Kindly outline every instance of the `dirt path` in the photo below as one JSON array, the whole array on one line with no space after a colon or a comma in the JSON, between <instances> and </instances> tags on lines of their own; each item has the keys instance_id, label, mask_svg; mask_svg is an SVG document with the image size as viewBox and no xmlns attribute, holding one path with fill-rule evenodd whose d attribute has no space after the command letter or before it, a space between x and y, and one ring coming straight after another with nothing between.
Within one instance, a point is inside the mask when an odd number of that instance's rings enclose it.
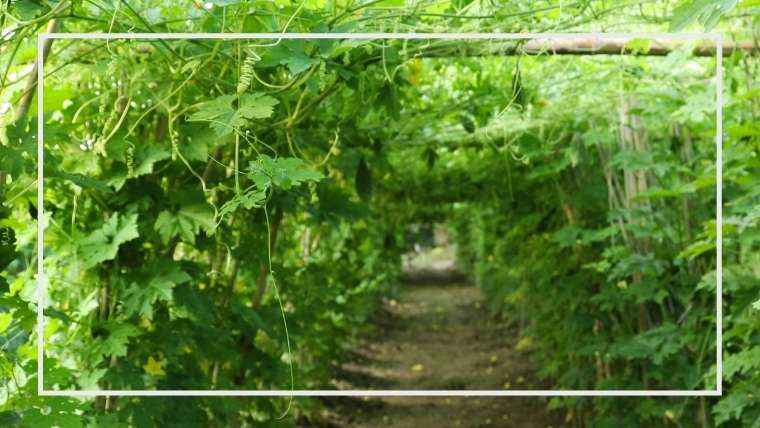
<instances>
[{"instance_id":1,"label":"dirt path","mask_svg":"<svg viewBox=\"0 0 760 428\"><path fill-rule=\"evenodd\" d=\"M488 317L479 290L468 284L405 285L398 301L388 301L386 315L380 320L378 331L365 340L357 350L355 361L342 367L336 384L341 389L386 389L399 390L432 389L470 390L479 389L545 389L549 386L536 381L525 355L515 350L515 332ZM546 399L514 397L383 397L359 399L335 399L327 403L337 413L336 424L345 427L369 428L374 427L512 427L531 428L562 427L562 416L546 411Z\"/></svg>"}]
</instances>

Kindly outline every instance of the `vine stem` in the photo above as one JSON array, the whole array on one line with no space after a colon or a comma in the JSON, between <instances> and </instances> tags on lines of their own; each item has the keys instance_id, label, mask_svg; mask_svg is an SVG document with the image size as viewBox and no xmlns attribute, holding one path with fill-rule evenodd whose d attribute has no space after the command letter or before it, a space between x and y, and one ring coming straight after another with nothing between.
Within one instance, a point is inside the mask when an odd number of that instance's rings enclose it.
<instances>
[{"instance_id":1,"label":"vine stem","mask_svg":"<svg viewBox=\"0 0 760 428\"><path fill-rule=\"evenodd\" d=\"M287 407L278 419L282 419L286 417L290 410L294 399L294 380L293 357L284 306L280 295L272 265L272 238L271 227L267 207L265 204L264 211L267 229L267 251L269 275L271 276L276 299L277 299L282 318L286 339L286 343L288 355L288 360L291 384L291 394L289 398Z\"/></svg>"},{"instance_id":2,"label":"vine stem","mask_svg":"<svg viewBox=\"0 0 760 428\"><path fill-rule=\"evenodd\" d=\"M236 195L240 194L239 171L239 156L240 146L239 148L240 136L236 131L235 136L235 166L234 170L235 182L235 191Z\"/></svg>"}]
</instances>

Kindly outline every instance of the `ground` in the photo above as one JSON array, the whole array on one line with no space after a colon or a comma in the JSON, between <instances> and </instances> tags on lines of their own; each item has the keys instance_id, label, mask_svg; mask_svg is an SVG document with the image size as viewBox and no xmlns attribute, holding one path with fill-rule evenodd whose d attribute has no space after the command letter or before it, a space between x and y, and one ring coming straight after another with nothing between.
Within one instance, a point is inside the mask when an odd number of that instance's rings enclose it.
<instances>
[{"instance_id":1,"label":"ground","mask_svg":"<svg viewBox=\"0 0 760 428\"><path fill-rule=\"evenodd\" d=\"M354 360L340 368L336 384L340 389L451 390L549 389L550 385L538 381L526 354L516 350L517 336L515 329L503 325L488 314L478 288L465 282L445 283L429 281L423 284L404 284L398 300L387 300L384 313L377 322L377 331L362 341L356 351ZM379 398L344 398L325 400L334 414L335 426L364 428L387 427L514 427L529 428L564 427L563 415L546 411L546 398L534 397L383 397Z\"/></svg>"}]
</instances>

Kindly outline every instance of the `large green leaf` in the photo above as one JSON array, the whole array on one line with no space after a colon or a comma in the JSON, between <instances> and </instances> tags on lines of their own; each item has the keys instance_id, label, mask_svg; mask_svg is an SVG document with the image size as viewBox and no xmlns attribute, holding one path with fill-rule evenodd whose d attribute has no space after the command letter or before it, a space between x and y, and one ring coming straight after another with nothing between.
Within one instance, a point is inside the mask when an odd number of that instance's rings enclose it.
<instances>
[{"instance_id":1,"label":"large green leaf","mask_svg":"<svg viewBox=\"0 0 760 428\"><path fill-rule=\"evenodd\" d=\"M202 230L209 234L213 233L215 227L214 218L214 211L208 204L200 203L191 205L184 206L176 212L162 211L156 220L154 228L160 235L164 243L168 243L170 239L179 236L184 242L195 243L195 236Z\"/></svg>"},{"instance_id":2,"label":"large green leaf","mask_svg":"<svg viewBox=\"0 0 760 428\"><path fill-rule=\"evenodd\" d=\"M104 326L107 331L106 336L97 340L93 346L92 351L93 358L97 360L103 357L112 357L110 356L122 357L127 355L128 345L129 339L140 334L140 330L132 324L120 322L111 321Z\"/></svg>"},{"instance_id":3,"label":"large green leaf","mask_svg":"<svg viewBox=\"0 0 760 428\"><path fill-rule=\"evenodd\" d=\"M271 186L274 186L286 190L299 185L305 182L314 181L319 181L323 176L319 171L307 165L304 160L297 158L278 158L274 159L266 155L260 155L257 162L251 164L249 176L259 189L266 189Z\"/></svg>"},{"instance_id":4,"label":"large green leaf","mask_svg":"<svg viewBox=\"0 0 760 428\"><path fill-rule=\"evenodd\" d=\"M119 213L114 213L103 226L82 240L78 248L79 259L84 269L90 268L102 262L109 260L113 260L116 256L120 245L136 238L139 236L137 225L137 214L132 214L120 218Z\"/></svg>"},{"instance_id":5,"label":"large green leaf","mask_svg":"<svg viewBox=\"0 0 760 428\"><path fill-rule=\"evenodd\" d=\"M707 31L711 30L717 23L722 16L724 16L734 8L739 0L685 0L675 9L669 27L669 31L674 32L678 32L683 30L690 25L697 22L704 26Z\"/></svg>"},{"instance_id":6,"label":"large green leaf","mask_svg":"<svg viewBox=\"0 0 760 428\"><path fill-rule=\"evenodd\" d=\"M210 122L210 126L218 136L231 135L234 129L244 126L250 119L265 119L272 115L274 106L280 103L276 98L260 93L244 93L239 96L230 94L220 96L213 100L200 104L198 111L190 116L189 121L197 121Z\"/></svg>"},{"instance_id":7,"label":"large green leaf","mask_svg":"<svg viewBox=\"0 0 760 428\"><path fill-rule=\"evenodd\" d=\"M172 300L172 289L177 285L190 281L192 278L175 264L170 261L156 261L144 269L144 274L148 279L144 282L136 282L132 283L125 294L123 307L126 316L132 316L137 315L149 320L153 318L153 310L154 304L158 301L168 302Z\"/></svg>"}]
</instances>

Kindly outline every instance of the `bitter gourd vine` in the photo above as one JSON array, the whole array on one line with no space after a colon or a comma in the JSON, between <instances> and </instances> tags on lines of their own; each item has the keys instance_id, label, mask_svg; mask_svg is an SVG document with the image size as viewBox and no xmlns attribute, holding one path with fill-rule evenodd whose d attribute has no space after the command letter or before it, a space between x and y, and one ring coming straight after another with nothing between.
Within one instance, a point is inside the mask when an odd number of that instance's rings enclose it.
<instances>
[{"instance_id":1,"label":"bitter gourd vine","mask_svg":"<svg viewBox=\"0 0 760 428\"><path fill-rule=\"evenodd\" d=\"M490 313L518 331L520 351L555 389L713 389L722 374L723 396L613 399L556 396L549 403L572 427L679 426L754 427L760 415L758 396L760 239L757 51L757 2L579 2L400 1L200 2L179 6L155 2L20 1L5 2L0 10L0 353L0 426L309 426L325 423L326 403L314 397L45 397L37 394L37 221L44 227L44 386L46 390L302 390L335 388L336 369L351 356L354 341L367 332L385 299L397 293L402 256L416 243L410 225L443 225L456 243L458 263L487 296ZM647 32L708 30L724 33L723 81L723 225L716 224L716 61L711 37L684 44L645 39L599 41L612 55L589 55L589 40L546 48L508 40L286 39L50 39L45 54L42 110L35 104L36 35L48 30L85 33L476 32ZM716 373L716 250L719 232L723 240L723 373ZM44 178L36 179L36 118L44 124ZM44 215L38 218L36 192L43 183Z\"/></svg>"}]
</instances>

